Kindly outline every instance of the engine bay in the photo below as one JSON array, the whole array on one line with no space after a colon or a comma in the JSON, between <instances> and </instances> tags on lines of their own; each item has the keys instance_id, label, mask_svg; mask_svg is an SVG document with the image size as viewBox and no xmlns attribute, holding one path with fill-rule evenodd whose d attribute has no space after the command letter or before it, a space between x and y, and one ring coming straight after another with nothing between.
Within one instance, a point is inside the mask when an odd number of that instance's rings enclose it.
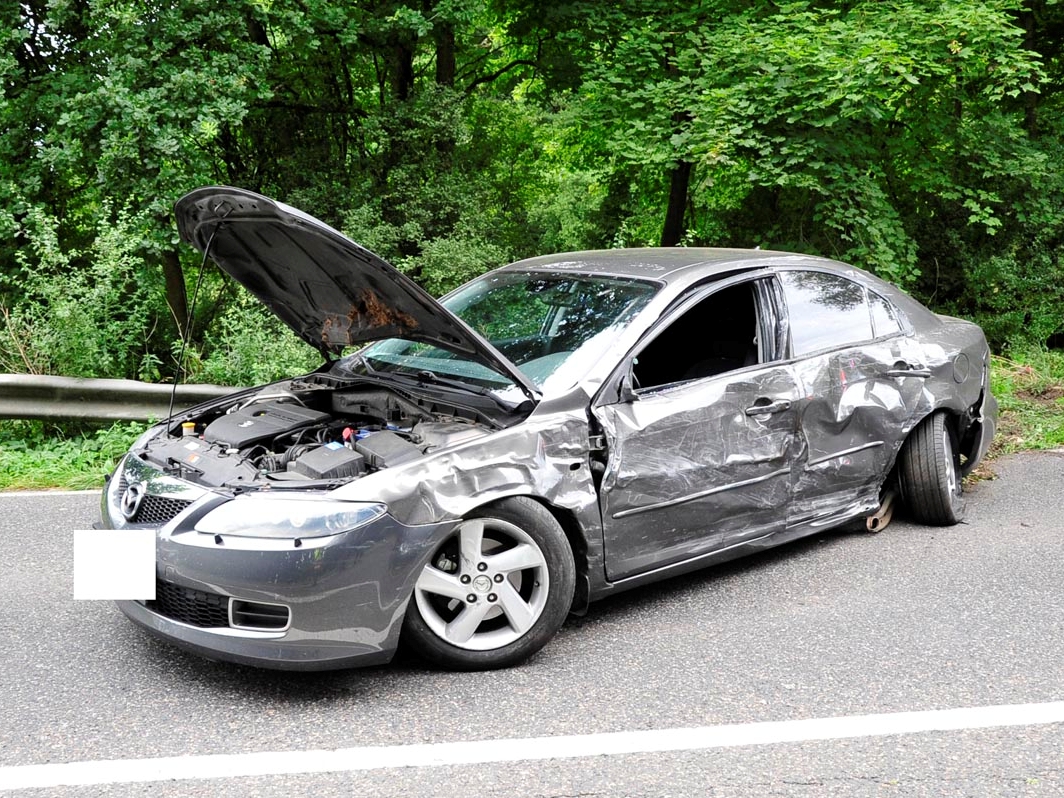
<instances>
[{"instance_id":1,"label":"engine bay","mask_svg":"<svg viewBox=\"0 0 1064 798\"><path fill-rule=\"evenodd\" d=\"M208 487L246 488L331 486L414 460L430 452L487 434L493 426L476 417L476 412L374 385L350 384L322 375L309 376L271 386L228 403L219 403L202 412L178 416L165 432L151 439L132 455L172 475Z\"/></svg>"}]
</instances>

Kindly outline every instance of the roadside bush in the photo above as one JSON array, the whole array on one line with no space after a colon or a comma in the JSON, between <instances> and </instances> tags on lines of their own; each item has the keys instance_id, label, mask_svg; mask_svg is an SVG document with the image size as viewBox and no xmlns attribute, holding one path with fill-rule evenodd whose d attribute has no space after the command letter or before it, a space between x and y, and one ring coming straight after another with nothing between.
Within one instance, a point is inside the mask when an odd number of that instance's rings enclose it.
<instances>
[{"instance_id":1,"label":"roadside bush","mask_svg":"<svg viewBox=\"0 0 1064 798\"><path fill-rule=\"evenodd\" d=\"M967 298L973 320L980 324L996 350L1026 351L1032 347L1043 347L1052 335L1064 330L1064 271L1056 254L1042 251L1035 253L1026 252L1017 257L1010 254L990 257L972 265L969 275Z\"/></svg>"},{"instance_id":2,"label":"roadside bush","mask_svg":"<svg viewBox=\"0 0 1064 798\"><path fill-rule=\"evenodd\" d=\"M150 340L155 331L152 320L167 315L161 280L145 270L134 248L140 240L131 220L120 213L114 224L101 223L87 252L62 251L56 235L57 219L37 209L26 216L23 233L31 243L16 254L17 270L0 278L5 295L19 299L12 307L0 307L4 325L0 330L0 371L90 377L151 377L158 361L151 356Z\"/></svg>"},{"instance_id":3,"label":"roadside bush","mask_svg":"<svg viewBox=\"0 0 1064 798\"><path fill-rule=\"evenodd\" d=\"M1064 446L1064 352L1033 349L1017 353L1011 358L996 356L992 358L991 377L992 389L1000 404L999 428L995 441L995 449L1005 453L1033 449L1043 449Z\"/></svg>"},{"instance_id":4,"label":"roadside bush","mask_svg":"<svg viewBox=\"0 0 1064 798\"><path fill-rule=\"evenodd\" d=\"M395 265L400 269L415 276L422 287L435 296L441 296L461 284L491 269L506 264L510 259L507 252L497 245L477 238L457 236L437 239L424 243L420 255L400 260Z\"/></svg>"},{"instance_id":5,"label":"roadside bush","mask_svg":"<svg viewBox=\"0 0 1064 798\"><path fill-rule=\"evenodd\" d=\"M241 288L236 299L230 302L207 334L204 347L205 357L191 347L185 352L187 381L237 386L253 386L308 372L322 363L321 355L298 338L296 334L246 291ZM178 343L173 356L177 356Z\"/></svg>"}]
</instances>

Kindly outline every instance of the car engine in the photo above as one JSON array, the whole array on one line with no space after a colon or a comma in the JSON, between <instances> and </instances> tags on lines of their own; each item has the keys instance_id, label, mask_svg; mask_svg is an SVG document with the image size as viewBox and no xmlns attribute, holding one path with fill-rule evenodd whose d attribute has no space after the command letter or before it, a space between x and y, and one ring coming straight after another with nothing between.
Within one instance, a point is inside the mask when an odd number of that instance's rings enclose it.
<instances>
[{"instance_id":1,"label":"car engine","mask_svg":"<svg viewBox=\"0 0 1064 798\"><path fill-rule=\"evenodd\" d=\"M172 475L208 487L224 486L229 488L274 486L309 487L316 482L328 487L416 459L432 451L487 434L492 429L461 410L378 386L349 386L326 375L312 375L269 387L233 403L216 406L202 413L175 417L177 422L132 454Z\"/></svg>"}]
</instances>

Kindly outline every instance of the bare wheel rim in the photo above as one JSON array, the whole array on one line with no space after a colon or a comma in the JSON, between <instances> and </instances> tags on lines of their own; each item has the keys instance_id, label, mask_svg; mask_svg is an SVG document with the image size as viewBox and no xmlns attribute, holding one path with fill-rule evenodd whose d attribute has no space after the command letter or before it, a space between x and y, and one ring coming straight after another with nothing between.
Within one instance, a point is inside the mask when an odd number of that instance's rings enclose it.
<instances>
[{"instance_id":1,"label":"bare wheel rim","mask_svg":"<svg viewBox=\"0 0 1064 798\"><path fill-rule=\"evenodd\" d=\"M415 585L414 598L422 619L436 636L453 646L472 651L496 650L515 642L532 629L546 607L550 586L546 559L539 545L525 531L513 524L496 518L477 518L464 521L450 538L443 543L423 570Z\"/></svg>"}]
</instances>

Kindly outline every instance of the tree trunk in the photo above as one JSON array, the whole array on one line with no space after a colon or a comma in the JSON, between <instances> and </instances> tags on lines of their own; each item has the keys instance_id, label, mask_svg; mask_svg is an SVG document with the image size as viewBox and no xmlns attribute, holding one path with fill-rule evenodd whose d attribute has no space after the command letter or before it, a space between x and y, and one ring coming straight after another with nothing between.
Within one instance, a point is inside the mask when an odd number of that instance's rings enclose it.
<instances>
[{"instance_id":1,"label":"tree trunk","mask_svg":"<svg viewBox=\"0 0 1064 798\"><path fill-rule=\"evenodd\" d=\"M1019 17L1025 33L1024 40L1025 49L1038 53L1039 37L1039 20L1044 18L1044 0L1029 0L1020 8ZM1034 136L1038 134L1038 121L1037 114L1040 95L1037 91L1026 91L1024 95L1025 129L1029 135Z\"/></svg>"},{"instance_id":2,"label":"tree trunk","mask_svg":"<svg viewBox=\"0 0 1064 798\"><path fill-rule=\"evenodd\" d=\"M436 48L436 61L435 78L437 86L453 88L454 84L456 68L456 56L454 26L450 23L442 23L434 28L434 36ZM455 144L454 132L452 128L448 127L447 131L442 133L436 141L436 149L444 159L443 163L450 167L450 157L454 150Z\"/></svg>"},{"instance_id":3,"label":"tree trunk","mask_svg":"<svg viewBox=\"0 0 1064 798\"><path fill-rule=\"evenodd\" d=\"M397 101L405 101L412 95L414 83L414 45L404 42L395 42L393 49L393 64L392 79L393 95Z\"/></svg>"},{"instance_id":4,"label":"tree trunk","mask_svg":"<svg viewBox=\"0 0 1064 798\"><path fill-rule=\"evenodd\" d=\"M176 250L168 250L163 257L163 268L167 303L177 326L180 336L184 338L188 329L188 310L186 288L178 254Z\"/></svg>"},{"instance_id":5,"label":"tree trunk","mask_svg":"<svg viewBox=\"0 0 1064 798\"><path fill-rule=\"evenodd\" d=\"M437 85L453 87L456 69L455 37L453 25L449 23L443 23L435 29L436 49L436 63L435 78Z\"/></svg>"},{"instance_id":6,"label":"tree trunk","mask_svg":"<svg viewBox=\"0 0 1064 798\"><path fill-rule=\"evenodd\" d=\"M660 245L664 247L675 246L679 244L685 231L684 220L687 203L688 190L693 164L689 161L678 161L671 173L669 200L662 232Z\"/></svg>"}]
</instances>

